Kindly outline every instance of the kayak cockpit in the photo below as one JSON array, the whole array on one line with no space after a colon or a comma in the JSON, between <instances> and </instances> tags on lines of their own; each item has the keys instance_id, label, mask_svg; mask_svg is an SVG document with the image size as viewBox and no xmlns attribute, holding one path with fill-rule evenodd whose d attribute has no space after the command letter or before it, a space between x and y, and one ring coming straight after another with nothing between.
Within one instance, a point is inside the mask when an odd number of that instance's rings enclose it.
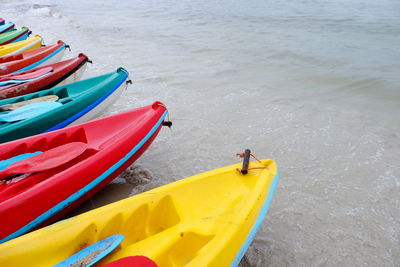
<instances>
[{"instance_id":1,"label":"kayak cockpit","mask_svg":"<svg viewBox=\"0 0 400 267\"><path fill-rule=\"evenodd\" d=\"M29 173L29 175L24 175L23 179L20 179L19 175L14 175L5 179L1 180L0 189L0 202L4 201L29 189L53 176L62 172L91 157L100 151L90 147L86 147L84 151L66 162L52 168L42 171L33 173ZM45 138L41 138L29 144L27 143L21 143L5 152L0 155L0 162L20 155L33 154L40 152L43 156L47 151L70 144L87 144L87 139L84 128L80 128L70 134L65 133L61 133L55 136L51 139ZM62 150L60 156L60 160L66 160L62 158ZM33 159L33 157L26 159L29 160ZM12 167L11 165L5 169ZM66 154L69 151L65 151Z\"/></svg>"},{"instance_id":2,"label":"kayak cockpit","mask_svg":"<svg viewBox=\"0 0 400 267\"><path fill-rule=\"evenodd\" d=\"M98 153L98 150L91 148L89 148L80 155L74 159L58 167L48 170L41 172L25 174L18 176L14 176L4 182L0 184L0 203L4 201L12 199L13 197L33 188L34 187L41 186L41 183L56 175L61 174L65 171L69 169L74 167L78 163L82 162Z\"/></svg>"}]
</instances>

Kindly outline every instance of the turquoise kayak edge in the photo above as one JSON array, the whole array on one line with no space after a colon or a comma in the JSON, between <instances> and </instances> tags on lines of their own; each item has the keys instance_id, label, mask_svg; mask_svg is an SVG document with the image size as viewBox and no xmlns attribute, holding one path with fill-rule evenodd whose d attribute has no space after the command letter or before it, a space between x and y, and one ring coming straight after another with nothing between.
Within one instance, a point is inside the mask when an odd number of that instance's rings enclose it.
<instances>
[{"instance_id":1,"label":"turquoise kayak edge","mask_svg":"<svg viewBox=\"0 0 400 267\"><path fill-rule=\"evenodd\" d=\"M65 127L74 121L78 119L93 109L102 102L110 95L122 85L128 77L128 73L125 69L121 68L120 67L117 71L121 70L126 73L125 74L121 80L114 88L107 92L107 93L87 107L64 121L52 127L44 132L48 132L63 128Z\"/></svg>"},{"instance_id":2,"label":"turquoise kayak edge","mask_svg":"<svg viewBox=\"0 0 400 267\"><path fill-rule=\"evenodd\" d=\"M274 178L268 193L268 196L258 216L256 221L251 230L245 241L241 247L235 258L232 262L230 266L234 267L238 266L241 260L250 246L255 237L263 222L269 209L271 203L274 195L279 178L279 171L277 171L277 173Z\"/></svg>"}]
</instances>

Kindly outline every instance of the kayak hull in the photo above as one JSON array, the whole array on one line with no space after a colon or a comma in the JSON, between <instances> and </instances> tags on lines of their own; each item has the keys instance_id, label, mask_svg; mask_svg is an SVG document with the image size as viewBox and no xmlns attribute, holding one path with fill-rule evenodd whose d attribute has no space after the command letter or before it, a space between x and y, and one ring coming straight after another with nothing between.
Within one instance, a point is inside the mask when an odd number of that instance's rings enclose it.
<instances>
[{"instance_id":1,"label":"kayak hull","mask_svg":"<svg viewBox=\"0 0 400 267\"><path fill-rule=\"evenodd\" d=\"M33 66L36 67L40 67L49 65L54 64L60 61L61 61L64 56L65 52L65 49L64 49L60 51L53 56L45 60L40 62L40 64ZM25 70L32 69L32 67L31 67ZM20 71L21 70L17 71L20 72Z\"/></svg>"},{"instance_id":2,"label":"kayak hull","mask_svg":"<svg viewBox=\"0 0 400 267\"><path fill-rule=\"evenodd\" d=\"M114 104L120 97L125 87L126 86L119 86L115 91L111 93L108 97L88 112L79 118L68 125L68 126L72 126L86 122L96 118L103 112Z\"/></svg>"},{"instance_id":3,"label":"kayak hull","mask_svg":"<svg viewBox=\"0 0 400 267\"><path fill-rule=\"evenodd\" d=\"M147 106L75 126L15 141L0 145L0 151L5 151L0 156L9 158L17 153L21 153L39 149L43 151L70 142L86 142L89 148L76 159L52 170L34 174L23 180L3 186L0 190L0 208L1 242L14 238L24 233L54 220L75 207L102 188L139 157L147 148L160 130L161 124L167 112L163 106ZM36 203L34 206L29 203Z\"/></svg>"},{"instance_id":4,"label":"kayak hull","mask_svg":"<svg viewBox=\"0 0 400 267\"><path fill-rule=\"evenodd\" d=\"M237 266L261 225L270 205L278 179L277 165L271 160L263 160L259 162L250 162L250 167L263 167L263 169L252 169L245 176L236 170L243 164L237 164L196 175L131 197L63 221L0 245L0 254L10 266L23 265L29 261L30 266L50 266L58 263L93 243L116 234L124 234L124 239L119 248L111 253L98 263L100 266L129 256L140 255L146 256L161 266ZM34 241L35 247L30 246Z\"/></svg>"},{"instance_id":5,"label":"kayak hull","mask_svg":"<svg viewBox=\"0 0 400 267\"><path fill-rule=\"evenodd\" d=\"M66 78L55 84L51 87L49 88L52 88L62 86L80 81L87 68L87 61L83 62L75 68L73 72L70 73Z\"/></svg>"}]
</instances>

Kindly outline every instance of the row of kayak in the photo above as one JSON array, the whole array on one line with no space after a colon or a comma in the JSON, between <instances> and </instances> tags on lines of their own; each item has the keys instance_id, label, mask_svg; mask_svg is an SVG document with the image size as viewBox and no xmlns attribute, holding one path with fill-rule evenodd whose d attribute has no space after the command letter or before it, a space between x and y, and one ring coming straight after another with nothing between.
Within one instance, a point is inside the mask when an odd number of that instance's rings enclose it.
<instances>
[{"instance_id":1,"label":"row of kayak","mask_svg":"<svg viewBox=\"0 0 400 267\"><path fill-rule=\"evenodd\" d=\"M42 37L38 35L28 39L30 32L26 27L18 31L13 23L0 19L0 244L0 266L90 266L94 264L111 266L237 266L261 225L270 204L278 179L276 163L271 160L250 161L251 153L248 149L240 155L244 159L241 163L196 175L108 205L45 227L61 218L101 189L127 168L146 151L163 126L172 126L167 119L168 110L164 104L157 101L149 105L102 118L95 119L119 98L128 79L128 73L124 68L99 76L79 81L89 59L83 53L74 58L62 60L65 50L70 47L61 41L44 47Z\"/></svg>"}]
</instances>

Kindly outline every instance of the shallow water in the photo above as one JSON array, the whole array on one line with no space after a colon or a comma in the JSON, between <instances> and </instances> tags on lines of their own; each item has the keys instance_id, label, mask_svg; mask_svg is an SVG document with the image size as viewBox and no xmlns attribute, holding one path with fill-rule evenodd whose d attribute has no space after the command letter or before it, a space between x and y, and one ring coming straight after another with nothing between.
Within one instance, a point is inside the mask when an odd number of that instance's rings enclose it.
<instances>
[{"instance_id":1,"label":"shallow water","mask_svg":"<svg viewBox=\"0 0 400 267\"><path fill-rule=\"evenodd\" d=\"M127 171L76 212L81 212L200 172L238 162L234 154L248 147L259 157L276 159L282 175L276 194L262 228L242 262L242 266L382 266L398 266L400 262L400 132L400 75L400 2L393 0L374 1L314 0L284 1L174 1L43 1L0 1L0 15L43 35L48 43L61 39L70 44L73 50L69 57L83 50L95 63L87 70L86 77L104 73L121 66L129 70L134 83L105 115L148 104L156 100L162 101L169 107L173 128L163 130L148 151Z\"/></svg>"}]
</instances>

